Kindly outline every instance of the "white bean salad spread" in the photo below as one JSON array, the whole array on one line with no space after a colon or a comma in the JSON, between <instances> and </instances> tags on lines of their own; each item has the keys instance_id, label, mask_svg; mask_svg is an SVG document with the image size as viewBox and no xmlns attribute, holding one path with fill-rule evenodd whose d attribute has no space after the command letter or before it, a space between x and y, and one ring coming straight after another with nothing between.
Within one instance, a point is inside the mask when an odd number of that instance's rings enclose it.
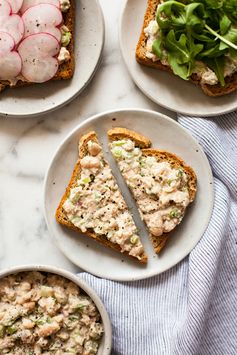
<instances>
[{"instance_id":1,"label":"white bean salad spread","mask_svg":"<svg viewBox=\"0 0 237 355\"><path fill-rule=\"evenodd\" d=\"M34 271L30 271L8 276L0 280L0 354L23 355L67 355L81 354L84 355L97 354L98 347L104 330L99 312L90 297L85 294L77 285L61 276L49 273Z\"/></svg>"},{"instance_id":2,"label":"white bean salad spread","mask_svg":"<svg viewBox=\"0 0 237 355\"><path fill-rule=\"evenodd\" d=\"M112 153L114 157L117 161L121 172L125 180L132 191L137 201L142 219L146 222L150 232L155 236L159 236L172 230L180 223L184 215L186 208L190 202L188 187L188 178L183 169L179 169L173 168L169 162L158 162L155 156L144 156L141 149L135 146L134 142L128 138L123 140L117 140L110 144Z\"/></svg>"},{"instance_id":3,"label":"white bean salad spread","mask_svg":"<svg viewBox=\"0 0 237 355\"><path fill-rule=\"evenodd\" d=\"M126 251L131 255L140 259L144 250L137 232L136 226L113 176L110 168L104 159L101 146L95 142L89 140L88 145L88 155L81 159L81 173L80 178L77 182L77 186L71 189L70 196L65 202L63 206L69 220L83 232L92 229L96 234L105 236L110 241L120 246L122 252Z\"/></svg>"}]
</instances>

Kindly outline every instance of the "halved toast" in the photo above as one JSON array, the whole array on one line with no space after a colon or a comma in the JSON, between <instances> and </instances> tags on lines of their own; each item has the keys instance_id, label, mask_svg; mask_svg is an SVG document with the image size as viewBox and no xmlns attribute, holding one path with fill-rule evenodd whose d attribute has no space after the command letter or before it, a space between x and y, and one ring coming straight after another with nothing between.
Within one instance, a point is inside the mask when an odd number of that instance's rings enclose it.
<instances>
[{"instance_id":1,"label":"halved toast","mask_svg":"<svg viewBox=\"0 0 237 355\"><path fill-rule=\"evenodd\" d=\"M79 158L75 166L72 174L71 179L65 192L57 209L56 214L56 219L59 223L68 228L87 236L104 245L105 246L117 251L122 252L120 245L112 242L104 235L99 235L95 233L93 229L89 229L84 233L82 233L80 228L76 227L68 218L63 206L65 202L70 196L71 189L77 186L77 182L80 177L82 170L81 161L84 157L88 155L88 142L90 141L94 142L98 144L99 143L95 132L92 131L85 135L80 138L79 145ZM124 251L124 253L132 258L132 259L144 264L147 262L147 257L144 251L140 256L140 258L130 255L128 251ZM108 164L104 159L105 166L108 166ZM117 186L117 191L121 194ZM128 209L127 205L126 207L127 211Z\"/></svg>"},{"instance_id":2,"label":"halved toast","mask_svg":"<svg viewBox=\"0 0 237 355\"><path fill-rule=\"evenodd\" d=\"M66 47L70 54L70 58L67 62L63 63L60 65L56 74L52 80L63 80L72 78L74 73L75 65L74 46L75 38L75 31L76 5L75 0L70 0L71 5L68 11L63 13L63 18L64 22L63 24L68 28L72 35L71 38L69 45ZM17 80L19 81L14 85L10 85L12 84L8 81L4 80L0 80L0 92L1 92L8 87L13 88L32 85L36 85L36 83L32 83L28 81Z\"/></svg>"},{"instance_id":3,"label":"halved toast","mask_svg":"<svg viewBox=\"0 0 237 355\"><path fill-rule=\"evenodd\" d=\"M159 0L148 0L148 2L143 24L142 30L140 36L136 49L136 59L140 64L157 69L159 69L173 74L174 76L172 69L168 66L162 64L160 60L154 61L146 57L146 46L147 38L145 34L144 30L148 25L150 21L155 20L156 16L157 7L162 2ZM214 97L221 96L231 93L237 89L237 72L231 76L225 78L226 85L223 87L219 84L213 85L203 84L200 80L196 74L192 74L190 81L195 84L199 85L203 91L206 95Z\"/></svg>"},{"instance_id":4,"label":"halved toast","mask_svg":"<svg viewBox=\"0 0 237 355\"><path fill-rule=\"evenodd\" d=\"M141 135L127 129L123 128L114 128L108 131L108 137L110 142L121 141L125 139L132 140L136 147L140 148L142 152L142 157L155 157L157 162L168 162L172 168L177 169L182 169L187 176L188 181L187 185L190 204L194 200L196 192L197 187L197 183L196 176L192 168L186 165L183 160L174 154L168 152L150 148L151 144L149 140ZM172 230L159 236L156 236L150 233L154 249L158 253L162 250L166 243L170 235L172 235ZM140 208L141 204L141 200L135 197L134 192L138 185L137 181L135 188L130 186L129 187L138 206L140 213L141 217L146 223L145 218L145 214L143 214ZM120 166L120 170L127 183L123 169ZM147 226L149 231L148 224Z\"/></svg>"}]
</instances>

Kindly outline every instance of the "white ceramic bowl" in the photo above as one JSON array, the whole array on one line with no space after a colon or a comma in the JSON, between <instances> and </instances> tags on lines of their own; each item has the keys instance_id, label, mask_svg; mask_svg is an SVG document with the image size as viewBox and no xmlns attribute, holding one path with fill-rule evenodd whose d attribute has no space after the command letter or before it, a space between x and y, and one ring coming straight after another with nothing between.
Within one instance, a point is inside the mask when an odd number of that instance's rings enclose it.
<instances>
[{"instance_id":1,"label":"white ceramic bowl","mask_svg":"<svg viewBox=\"0 0 237 355\"><path fill-rule=\"evenodd\" d=\"M101 315L102 320L104 328L104 335L101 342L97 355L108 355L111 353L112 339L112 330L110 320L107 312L102 302L98 296L93 289L86 284L81 278L69 272L59 268L51 266L41 265L29 265L25 266L20 266L11 268L6 270L0 271L0 279L4 278L4 277L22 272L38 271L50 273L58 275L70 280L77 285L92 299Z\"/></svg>"}]
</instances>

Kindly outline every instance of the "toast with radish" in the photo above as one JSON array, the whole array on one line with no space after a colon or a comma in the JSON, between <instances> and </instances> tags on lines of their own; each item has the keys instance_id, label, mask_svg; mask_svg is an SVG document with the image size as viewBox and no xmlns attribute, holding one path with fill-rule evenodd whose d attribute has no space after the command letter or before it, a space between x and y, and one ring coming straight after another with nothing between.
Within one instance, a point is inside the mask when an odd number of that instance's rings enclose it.
<instances>
[{"instance_id":1,"label":"toast with radish","mask_svg":"<svg viewBox=\"0 0 237 355\"><path fill-rule=\"evenodd\" d=\"M183 160L174 154L169 152L152 149L150 140L143 136L127 129L118 127L108 131L108 135L110 143L110 148L114 158L117 162L122 175L126 183L130 189L137 204L142 219L145 223L150 234L156 253L159 253L163 248L172 232L181 222L185 214L188 205L194 200L197 187L196 176L192 168L186 165Z\"/></svg>"},{"instance_id":2,"label":"toast with radish","mask_svg":"<svg viewBox=\"0 0 237 355\"><path fill-rule=\"evenodd\" d=\"M140 239L137 234L137 230L131 214L124 200L109 166L104 157L102 150L95 132L92 131L80 138L79 145L79 158L76 164L67 188L56 211L56 218L57 222L66 227L80 233L81 237L87 236L102 244L107 247L130 256L134 260L143 263L147 263L147 257Z\"/></svg>"},{"instance_id":3,"label":"toast with radish","mask_svg":"<svg viewBox=\"0 0 237 355\"><path fill-rule=\"evenodd\" d=\"M75 0L0 0L0 92L7 87L15 87L48 82L52 80L70 79L73 75L74 71L74 48Z\"/></svg>"}]
</instances>

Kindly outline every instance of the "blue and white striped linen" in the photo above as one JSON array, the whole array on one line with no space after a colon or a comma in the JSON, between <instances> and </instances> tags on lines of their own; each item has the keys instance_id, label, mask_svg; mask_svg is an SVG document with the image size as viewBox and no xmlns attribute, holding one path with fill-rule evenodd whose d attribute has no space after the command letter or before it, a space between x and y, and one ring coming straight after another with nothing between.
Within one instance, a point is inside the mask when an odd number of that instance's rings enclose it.
<instances>
[{"instance_id":1,"label":"blue and white striped linen","mask_svg":"<svg viewBox=\"0 0 237 355\"><path fill-rule=\"evenodd\" d=\"M122 283L99 279L86 273L80 275L97 291L106 306L111 318L113 327L113 355L237 355L237 349L237 112L228 115L210 119L204 118L179 117L180 124L189 130L197 139L205 150L213 169L215 184L215 202L213 214L208 228L199 243L187 258L171 269L163 274L149 279L131 283Z\"/></svg>"}]
</instances>

